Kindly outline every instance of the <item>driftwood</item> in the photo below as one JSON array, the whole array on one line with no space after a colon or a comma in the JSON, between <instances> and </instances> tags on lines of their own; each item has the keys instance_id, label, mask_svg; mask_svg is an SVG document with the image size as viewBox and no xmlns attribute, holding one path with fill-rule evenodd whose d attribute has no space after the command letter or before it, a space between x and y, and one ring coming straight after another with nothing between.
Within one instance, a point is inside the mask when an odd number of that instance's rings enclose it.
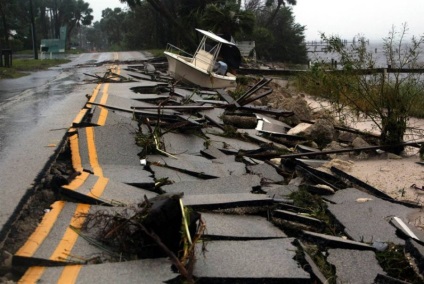
<instances>
[{"instance_id":1,"label":"driftwood","mask_svg":"<svg viewBox=\"0 0 424 284\"><path fill-rule=\"evenodd\" d=\"M398 146L411 146L420 147L421 144L424 144L424 140L423 142L406 142L401 144L395 145L387 145L373 146L357 148L345 149L333 150L304 153L297 153L282 155L272 154L266 155L262 154L261 153L260 158L267 158L265 159L273 158L277 158L286 159L304 157L311 157L319 155L333 154L353 152L358 151L362 151L382 149L387 149ZM256 157L255 154L245 154L248 156L254 158Z\"/></svg>"}]
</instances>

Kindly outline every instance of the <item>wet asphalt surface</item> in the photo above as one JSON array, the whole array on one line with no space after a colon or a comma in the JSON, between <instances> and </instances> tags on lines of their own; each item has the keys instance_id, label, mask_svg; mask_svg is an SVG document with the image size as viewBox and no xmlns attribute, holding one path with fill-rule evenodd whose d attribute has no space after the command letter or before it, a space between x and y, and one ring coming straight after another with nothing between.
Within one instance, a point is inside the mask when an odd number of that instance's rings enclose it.
<instances>
[{"instance_id":1,"label":"wet asphalt surface","mask_svg":"<svg viewBox=\"0 0 424 284\"><path fill-rule=\"evenodd\" d=\"M0 239L4 238L6 229L19 211L18 204L31 190L37 178L62 141L73 120L86 101L85 94L90 93L95 86L84 73L95 74L96 72L103 73L107 70L107 65L98 65L102 62L133 60L141 60L146 58L141 52L123 52L121 53L90 53L70 56L71 62L45 71L35 72L27 76L16 79L0 80L0 191L2 195L0 202Z\"/></svg>"}]
</instances>

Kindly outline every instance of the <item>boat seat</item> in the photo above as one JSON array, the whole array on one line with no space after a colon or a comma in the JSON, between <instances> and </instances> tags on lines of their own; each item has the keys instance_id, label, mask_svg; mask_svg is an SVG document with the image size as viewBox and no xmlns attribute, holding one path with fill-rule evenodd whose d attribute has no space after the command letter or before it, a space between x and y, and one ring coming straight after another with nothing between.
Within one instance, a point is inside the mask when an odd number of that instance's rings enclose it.
<instances>
[{"instance_id":1,"label":"boat seat","mask_svg":"<svg viewBox=\"0 0 424 284\"><path fill-rule=\"evenodd\" d=\"M208 52L204 50L199 50L197 54L196 54L193 62L195 66L201 69L207 70L211 70L212 68L213 59L213 55Z\"/></svg>"}]
</instances>

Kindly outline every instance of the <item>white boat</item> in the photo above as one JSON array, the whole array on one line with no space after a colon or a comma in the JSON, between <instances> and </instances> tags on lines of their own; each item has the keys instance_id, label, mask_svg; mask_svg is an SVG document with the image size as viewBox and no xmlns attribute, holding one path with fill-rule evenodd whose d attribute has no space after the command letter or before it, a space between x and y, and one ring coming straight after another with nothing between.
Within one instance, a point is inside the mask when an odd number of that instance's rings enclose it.
<instances>
[{"instance_id":1,"label":"white boat","mask_svg":"<svg viewBox=\"0 0 424 284\"><path fill-rule=\"evenodd\" d=\"M223 75L217 74L214 67L223 45L236 48L235 44L220 37L211 32L206 31L199 29L195 29L199 32L204 35L194 55L193 56L178 48L170 44L167 45L167 49L164 53L168 62L168 74L176 80L180 80L184 82L189 83L202 87L216 89L221 88L236 87L236 76L228 71ZM215 45L210 49L210 43Z\"/></svg>"}]
</instances>

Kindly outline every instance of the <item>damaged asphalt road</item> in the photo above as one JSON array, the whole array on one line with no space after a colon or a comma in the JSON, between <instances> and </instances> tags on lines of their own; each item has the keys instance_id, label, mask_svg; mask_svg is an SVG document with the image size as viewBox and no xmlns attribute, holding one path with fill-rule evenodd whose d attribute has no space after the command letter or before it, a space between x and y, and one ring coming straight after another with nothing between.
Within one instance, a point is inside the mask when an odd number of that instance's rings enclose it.
<instances>
[{"instance_id":1,"label":"damaged asphalt road","mask_svg":"<svg viewBox=\"0 0 424 284\"><path fill-rule=\"evenodd\" d=\"M77 67L88 62L100 62L100 60L114 60L114 56L118 57L118 53L93 54L83 54L74 58L70 63L44 71L36 72L25 77L13 80L0 80L0 183L3 196L0 200L0 244L4 241L12 224L18 216L23 206L43 177L50 166L58 151L63 145L67 130L85 102L85 94L91 93L93 86L84 81L85 77L84 72L104 72L105 68ZM131 60L147 58L142 54L128 53L121 57Z\"/></svg>"},{"instance_id":2,"label":"damaged asphalt road","mask_svg":"<svg viewBox=\"0 0 424 284\"><path fill-rule=\"evenodd\" d=\"M53 128L36 128L46 132L21 159L36 159L35 146L48 151L55 160L40 166L46 170L41 173L39 187L30 189L29 183L25 188L42 193L51 203L27 237L19 242L6 239L5 248L14 250L8 252L8 279L30 283L45 282L159 283L163 282L234 283L376 283L420 283L424 268L423 233L410 217L421 213L420 204L400 202L357 180L337 168L326 171L318 167L330 159L324 154L312 160L307 157L284 159L284 155L293 153L294 146L305 142L305 136L289 132L293 127L280 118L294 115L292 111L251 104L270 94L269 80L261 80L246 90L237 100L224 91L204 90L172 83L165 73L163 63L151 61L137 64L119 65L111 64L100 73L84 70L92 84L81 85L59 103L62 107L45 114L50 120L60 116L61 125L53 127L60 130L56 143L46 134ZM173 217L183 214L188 221L187 230L181 229L185 221L179 222L173 231L168 252L154 236L168 236L153 220L160 219L159 225L173 220L167 227L176 226ZM182 200L181 209L174 201L170 212L161 217L147 213L169 196ZM70 103L81 106L77 111L66 111ZM304 146L296 150L311 152L317 149ZM127 246L137 242L137 250ZM19 234L12 228L11 237ZM105 226L92 226L93 219L96 223ZM258 122L252 126L252 117Z\"/></svg>"}]
</instances>

